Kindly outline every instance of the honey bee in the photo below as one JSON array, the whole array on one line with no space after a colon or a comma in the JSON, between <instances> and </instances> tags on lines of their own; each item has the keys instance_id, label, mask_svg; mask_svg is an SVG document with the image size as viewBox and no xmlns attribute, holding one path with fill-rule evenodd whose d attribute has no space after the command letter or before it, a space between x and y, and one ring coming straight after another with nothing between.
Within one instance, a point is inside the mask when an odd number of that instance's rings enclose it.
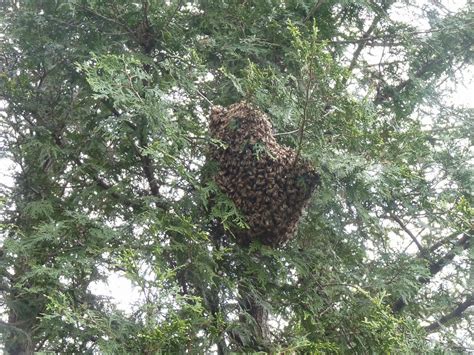
<instances>
[{"instance_id":1,"label":"honey bee","mask_svg":"<svg viewBox=\"0 0 474 355\"><path fill-rule=\"evenodd\" d=\"M277 247L289 240L294 234L303 209L312 193L319 183L319 176L311 165L302 159L295 165L296 152L289 147L281 146L275 139L270 121L265 114L244 101L225 108L219 107L212 110L209 121L209 130L212 137L222 141L227 145L225 149L216 144L210 145L210 157L219 163L219 171L215 177L216 183L232 200L245 216L250 229L234 231L234 233L244 245L253 239L259 239L266 244ZM258 145L258 154L254 154L255 145Z\"/></svg>"}]
</instances>

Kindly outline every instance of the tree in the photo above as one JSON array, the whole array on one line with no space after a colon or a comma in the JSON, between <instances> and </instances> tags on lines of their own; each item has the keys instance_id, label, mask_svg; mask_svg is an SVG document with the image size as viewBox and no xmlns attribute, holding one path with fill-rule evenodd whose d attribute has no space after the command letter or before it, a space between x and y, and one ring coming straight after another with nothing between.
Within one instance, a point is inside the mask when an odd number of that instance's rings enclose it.
<instances>
[{"instance_id":1,"label":"tree","mask_svg":"<svg viewBox=\"0 0 474 355\"><path fill-rule=\"evenodd\" d=\"M438 2L414 5L394 0L358 1L319 0L277 1L107 1L95 0L43 1L3 1L1 49L2 153L16 165L14 187L3 187L3 239L1 248L2 338L6 351L15 355L34 351L128 353L236 351L351 353L466 351L472 330L472 272L472 109L449 104L449 83L458 80L473 61L472 1L454 13ZM245 100L269 116L279 143L291 147L314 165L321 181L299 225L297 235L283 246L270 247L255 240L244 246L231 231L246 227L245 217L212 180L217 168L207 155L211 146L222 144L209 136L206 121L214 104L225 106ZM141 300L127 312L116 307L114 300L93 293L93 285L116 273L133 281ZM418 13L427 26L421 29L396 16L400 10Z\"/></svg>"}]
</instances>

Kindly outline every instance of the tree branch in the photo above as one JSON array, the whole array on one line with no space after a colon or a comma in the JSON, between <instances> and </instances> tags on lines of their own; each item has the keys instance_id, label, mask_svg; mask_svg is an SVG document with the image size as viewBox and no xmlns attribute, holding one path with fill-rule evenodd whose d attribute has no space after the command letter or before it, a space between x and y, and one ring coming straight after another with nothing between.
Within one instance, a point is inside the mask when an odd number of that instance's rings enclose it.
<instances>
[{"instance_id":1,"label":"tree branch","mask_svg":"<svg viewBox=\"0 0 474 355\"><path fill-rule=\"evenodd\" d=\"M471 244L471 235L466 234L458 240L449 252L448 252L436 262L431 263L429 271L431 276L428 278L421 278L422 283L426 283L430 281L431 277L435 275L445 267L448 264L459 254L459 249L464 250L468 249Z\"/></svg>"},{"instance_id":2,"label":"tree branch","mask_svg":"<svg viewBox=\"0 0 474 355\"><path fill-rule=\"evenodd\" d=\"M470 307L474 304L474 295L469 295L465 301L460 304L453 310L449 313L442 317L440 319L425 327L424 326L424 330L430 333L435 332L441 327L453 321L453 320L461 318L462 314Z\"/></svg>"},{"instance_id":3,"label":"tree branch","mask_svg":"<svg viewBox=\"0 0 474 355\"><path fill-rule=\"evenodd\" d=\"M148 182L150 189L152 195L156 197L160 197L159 186L155 177L154 169L153 164L150 157L148 155L144 155L138 148L138 154L142 164L142 168L145 176ZM145 148L145 145L140 148Z\"/></svg>"},{"instance_id":4,"label":"tree branch","mask_svg":"<svg viewBox=\"0 0 474 355\"><path fill-rule=\"evenodd\" d=\"M424 254L424 249L420 242L419 242L414 234L410 231L399 217L389 212L390 217L401 227L403 231L404 231L409 235L412 240L416 245L418 248L420 252Z\"/></svg>"},{"instance_id":5,"label":"tree branch","mask_svg":"<svg viewBox=\"0 0 474 355\"><path fill-rule=\"evenodd\" d=\"M152 196L158 197L160 196L159 187L158 183L155 177L155 169L152 160L148 154L143 154L142 150L147 148L148 144L147 139L147 135L145 131L146 126L146 121L144 118L137 130L138 141L139 147L135 147L136 152L141 162L143 172L148 183L150 190Z\"/></svg>"},{"instance_id":6,"label":"tree branch","mask_svg":"<svg viewBox=\"0 0 474 355\"><path fill-rule=\"evenodd\" d=\"M429 251L432 252L436 250L445 244L449 243L452 239L464 233L465 232L461 232L457 231L452 233L451 234L435 243L429 248Z\"/></svg>"},{"instance_id":7,"label":"tree branch","mask_svg":"<svg viewBox=\"0 0 474 355\"><path fill-rule=\"evenodd\" d=\"M429 269L429 277L423 277L418 280L420 287L428 282L448 264L459 254L459 249L464 250L468 249L471 244L471 236L466 233L463 237L458 240L450 250L450 251L436 261L431 263ZM402 296L392 305L392 310L394 313L398 313L402 311L407 305L406 301ZM425 259L426 256L425 253L420 252L417 257L419 259Z\"/></svg>"}]
</instances>

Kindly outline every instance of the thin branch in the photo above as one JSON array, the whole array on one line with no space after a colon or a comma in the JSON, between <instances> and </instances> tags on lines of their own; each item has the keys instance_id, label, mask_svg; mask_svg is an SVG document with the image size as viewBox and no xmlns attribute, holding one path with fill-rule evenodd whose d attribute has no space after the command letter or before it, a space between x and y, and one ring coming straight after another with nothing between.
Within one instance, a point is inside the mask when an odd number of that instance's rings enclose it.
<instances>
[{"instance_id":1,"label":"thin branch","mask_svg":"<svg viewBox=\"0 0 474 355\"><path fill-rule=\"evenodd\" d=\"M323 42L329 44L356 44L362 42L368 42L378 40L386 41L387 40L399 37L408 37L412 38L419 35L436 33L438 32L449 33L450 30L452 34L460 31L458 27L445 27L445 28L425 30L423 31L410 31L404 32L392 33L381 35L368 36L367 38L362 37L358 39L353 39L331 40L322 40L317 42ZM392 45L392 43L388 42L383 43L387 45ZM466 25L474 25L474 23L469 23Z\"/></svg>"},{"instance_id":2,"label":"thin branch","mask_svg":"<svg viewBox=\"0 0 474 355\"><path fill-rule=\"evenodd\" d=\"M122 116L122 114L114 107L112 102L108 99L104 99L100 101L105 105L107 109L109 109L114 116L118 118ZM137 128L137 126L128 120L122 120L125 124L129 126L132 130L136 130Z\"/></svg>"},{"instance_id":3,"label":"thin branch","mask_svg":"<svg viewBox=\"0 0 474 355\"><path fill-rule=\"evenodd\" d=\"M113 23L123 28L130 34L134 32L132 29L131 29L125 24L117 20L118 19L111 18L97 12L86 6L78 6L81 8L85 11L88 12L96 17L98 17L105 21Z\"/></svg>"},{"instance_id":4,"label":"thin branch","mask_svg":"<svg viewBox=\"0 0 474 355\"><path fill-rule=\"evenodd\" d=\"M273 134L275 136L289 135L292 134L299 132L300 129L299 128L292 131L286 132L281 132Z\"/></svg>"},{"instance_id":5,"label":"thin branch","mask_svg":"<svg viewBox=\"0 0 474 355\"><path fill-rule=\"evenodd\" d=\"M155 178L154 170L151 159L148 155L144 155L140 150L146 147L146 143L144 137L139 137L141 147L136 149L142 164L142 168L145 176L149 184L151 195L158 197L160 196L159 187ZM87 172L88 174L98 186L104 190L109 190L112 186L100 178L95 173ZM131 206L137 206L139 205L114 191L110 194L118 200L125 201L125 204ZM115 109L110 101L103 100L104 105L118 118L121 114ZM124 121L133 129L136 130L137 126L128 121ZM79 166L83 166L82 162L77 158L73 161ZM161 208L165 208L164 203L157 203L157 207ZM62 147L63 145L61 141L57 141L58 146Z\"/></svg>"},{"instance_id":6,"label":"thin branch","mask_svg":"<svg viewBox=\"0 0 474 355\"><path fill-rule=\"evenodd\" d=\"M391 217L409 236L418 248L421 253L424 253L424 248L421 244L417 239L415 235L410 231L399 217L395 215L390 212L391 213L389 213Z\"/></svg>"},{"instance_id":7,"label":"thin branch","mask_svg":"<svg viewBox=\"0 0 474 355\"><path fill-rule=\"evenodd\" d=\"M199 90L196 90L196 91L200 97L201 96L211 107L215 105Z\"/></svg>"},{"instance_id":8,"label":"thin branch","mask_svg":"<svg viewBox=\"0 0 474 355\"><path fill-rule=\"evenodd\" d=\"M316 2L308 13L306 17L304 18L303 22L307 22L309 20L313 18L317 11L326 1L327 0L317 0Z\"/></svg>"},{"instance_id":9,"label":"thin branch","mask_svg":"<svg viewBox=\"0 0 474 355\"><path fill-rule=\"evenodd\" d=\"M299 134L299 136L296 154L295 159L293 163L293 166L295 166L298 160L301 153L302 146L304 135L304 131L307 119L307 113L309 104L310 94L311 89L310 89L312 78L312 74L310 71L309 76L309 81L306 86L305 95L305 101L303 111L303 116L300 124L298 136Z\"/></svg>"},{"instance_id":10,"label":"thin branch","mask_svg":"<svg viewBox=\"0 0 474 355\"><path fill-rule=\"evenodd\" d=\"M183 0L179 0L174 10L167 20L165 22L161 29L162 33L167 28L173 19L180 10L183 4Z\"/></svg>"},{"instance_id":11,"label":"thin branch","mask_svg":"<svg viewBox=\"0 0 474 355\"><path fill-rule=\"evenodd\" d=\"M77 157L73 157L72 160L78 167L82 167L87 175L95 182L95 184L103 190L107 191L112 189L114 185L111 185L97 175L97 173L89 169L85 169L83 162ZM138 202L131 199L124 195L120 194L115 191L111 191L110 193L112 197L113 197L119 201L123 202L124 205L128 207L137 208L141 206ZM55 141L58 146L63 149L64 145L59 137L55 137ZM164 202L156 203L158 208L165 208Z\"/></svg>"},{"instance_id":12,"label":"thin branch","mask_svg":"<svg viewBox=\"0 0 474 355\"><path fill-rule=\"evenodd\" d=\"M362 51L366 45L366 43L365 39L369 38L372 33L375 29L381 19L381 15L377 15L374 19L371 24L367 30L363 35L361 39L362 40L358 45L353 55L353 57L349 66L349 70L352 71L356 65L360 55Z\"/></svg>"}]
</instances>

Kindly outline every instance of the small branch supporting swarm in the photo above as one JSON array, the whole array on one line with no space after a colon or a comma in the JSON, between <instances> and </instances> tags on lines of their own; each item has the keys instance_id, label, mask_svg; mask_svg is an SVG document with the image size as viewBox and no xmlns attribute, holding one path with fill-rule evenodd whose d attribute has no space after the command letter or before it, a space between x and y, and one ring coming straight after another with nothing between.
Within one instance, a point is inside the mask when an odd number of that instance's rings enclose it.
<instances>
[{"instance_id":1,"label":"small branch supporting swarm","mask_svg":"<svg viewBox=\"0 0 474 355\"><path fill-rule=\"evenodd\" d=\"M272 132L272 126L266 115L245 102L240 102L227 108L215 107L211 113L209 127L211 136L223 142L225 146L211 146L211 158L219 163L219 170L215 177L216 183L232 200L246 218L250 229L233 232L243 244L256 239L266 244L276 247L282 245L294 235L298 221L306 204L319 181L319 176L311 165L303 159L298 159L298 154L292 149L278 144Z\"/></svg>"}]
</instances>

